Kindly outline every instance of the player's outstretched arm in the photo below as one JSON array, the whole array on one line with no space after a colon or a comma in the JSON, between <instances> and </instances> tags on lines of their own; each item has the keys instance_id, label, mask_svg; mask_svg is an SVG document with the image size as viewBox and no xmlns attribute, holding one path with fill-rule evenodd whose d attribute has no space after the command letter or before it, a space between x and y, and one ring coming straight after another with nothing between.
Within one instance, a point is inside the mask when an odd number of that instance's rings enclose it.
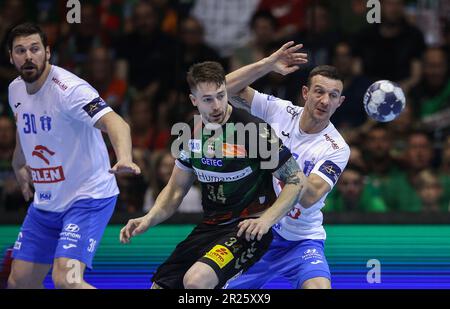
<instances>
[{"instance_id":1,"label":"player's outstretched arm","mask_svg":"<svg viewBox=\"0 0 450 309\"><path fill-rule=\"evenodd\" d=\"M297 163L293 157L292 157L273 173L274 177L280 180L285 184L280 194L274 204L257 219L250 219L240 222L239 226L238 237L245 233L246 240L252 240L256 237L259 241L264 234L268 232L272 225L278 222L287 212L291 210L301 197L306 180L305 176L301 171Z\"/></svg>"},{"instance_id":2,"label":"player's outstretched arm","mask_svg":"<svg viewBox=\"0 0 450 309\"><path fill-rule=\"evenodd\" d=\"M28 201L33 198L33 184L30 171L28 166L26 165L26 161L21 145L19 134L16 133L16 144L15 149L13 154L12 165L14 171L18 182L25 200Z\"/></svg>"},{"instance_id":3,"label":"player's outstretched arm","mask_svg":"<svg viewBox=\"0 0 450 309\"><path fill-rule=\"evenodd\" d=\"M123 243L129 243L132 237L143 233L148 230L149 227L154 226L164 221L175 213L179 206L195 180L195 174L191 172L182 170L175 165L170 180L158 196L153 207L151 209L145 216L138 218L129 220L127 224L120 230L120 241Z\"/></svg>"},{"instance_id":4,"label":"player's outstretched arm","mask_svg":"<svg viewBox=\"0 0 450 309\"><path fill-rule=\"evenodd\" d=\"M129 125L117 114L114 112L109 112L103 116L95 123L95 127L107 133L115 152L117 159L116 164L111 168L110 173L118 174L125 173L140 174L140 168L132 161L132 145Z\"/></svg>"},{"instance_id":5,"label":"player's outstretched arm","mask_svg":"<svg viewBox=\"0 0 450 309\"><path fill-rule=\"evenodd\" d=\"M241 97L249 106L253 100L254 90L248 86L258 79L270 72L276 72L280 74L285 75L292 73L298 70L300 65L307 62L307 54L296 52L304 46L301 44L294 45L294 41L290 41L282 46L282 47L269 56L260 60L260 61L247 65L226 75L227 91L230 98L237 96ZM239 102L234 102L230 100L232 104L239 104ZM243 107L239 105L236 105L236 107Z\"/></svg>"}]
</instances>

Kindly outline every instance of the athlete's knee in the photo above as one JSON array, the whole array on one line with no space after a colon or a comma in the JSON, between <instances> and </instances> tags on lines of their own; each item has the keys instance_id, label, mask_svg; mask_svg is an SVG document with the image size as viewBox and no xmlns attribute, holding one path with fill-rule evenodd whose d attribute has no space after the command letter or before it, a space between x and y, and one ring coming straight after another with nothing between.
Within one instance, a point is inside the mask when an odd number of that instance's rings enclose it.
<instances>
[{"instance_id":1,"label":"athlete's knee","mask_svg":"<svg viewBox=\"0 0 450 309\"><path fill-rule=\"evenodd\" d=\"M42 282L35 282L29 277L24 274L20 274L14 273L13 272L9 275L7 283L7 289L37 289L42 287Z\"/></svg>"},{"instance_id":2,"label":"athlete's knee","mask_svg":"<svg viewBox=\"0 0 450 309\"><path fill-rule=\"evenodd\" d=\"M209 285L200 274L190 273L188 273L190 272L186 273L183 279L183 284L185 289L210 289L215 288L210 286Z\"/></svg>"},{"instance_id":3,"label":"athlete's knee","mask_svg":"<svg viewBox=\"0 0 450 309\"><path fill-rule=\"evenodd\" d=\"M24 288L29 289L39 289L43 288L43 283L44 279L48 272L50 265L42 264L37 264L30 262L28 262L21 260L16 259L12 261L10 275L9 273L7 284L7 288L12 289L20 289Z\"/></svg>"},{"instance_id":4,"label":"athlete's knee","mask_svg":"<svg viewBox=\"0 0 450 309\"><path fill-rule=\"evenodd\" d=\"M67 274L63 272L59 272L54 270L52 273L52 278L54 285L56 289L68 289L72 288L74 282L69 282L67 279Z\"/></svg>"},{"instance_id":5,"label":"athlete's knee","mask_svg":"<svg viewBox=\"0 0 450 309\"><path fill-rule=\"evenodd\" d=\"M218 279L217 276L213 270L201 269L195 268L193 267L187 271L183 278L183 284L185 289L214 289L218 283Z\"/></svg>"},{"instance_id":6,"label":"athlete's knee","mask_svg":"<svg viewBox=\"0 0 450 309\"><path fill-rule=\"evenodd\" d=\"M83 267L81 267L81 262L76 260L58 259L53 266L52 279L56 289L73 289L82 288L83 282ZM75 265L70 264L69 262L74 262ZM78 266L75 264L80 264Z\"/></svg>"},{"instance_id":7,"label":"athlete's knee","mask_svg":"<svg viewBox=\"0 0 450 309\"><path fill-rule=\"evenodd\" d=\"M23 285L27 282L25 280L18 278L17 278L11 273L8 278L7 285L7 287L8 289L12 289L27 288Z\"/></svg>"},{"instance_id":8,"label":"athlete's knee","mask_svg":"<svg viewBox=\"0 0 450 309\"><path fill-rule=\"evenodd\" d=\"M25 272L18 270L12 270L8 278L7 284L7 288L10 289L20 289L39 288L42 284L42 282L33 282L33 280L30 275L26 272Z\"/></svg>"},{"instance_id":9,"label":"athlete's knee","mask_svg":"<svg viewBox=\"0 0 450 309\"><path fill-rule=\"evenodd\" d=\"M331 283L329 279L324 277L315 277L317 278L312 278L304 282L301 287L303 289L331 289Z\"/></svg>"}]
</instances>

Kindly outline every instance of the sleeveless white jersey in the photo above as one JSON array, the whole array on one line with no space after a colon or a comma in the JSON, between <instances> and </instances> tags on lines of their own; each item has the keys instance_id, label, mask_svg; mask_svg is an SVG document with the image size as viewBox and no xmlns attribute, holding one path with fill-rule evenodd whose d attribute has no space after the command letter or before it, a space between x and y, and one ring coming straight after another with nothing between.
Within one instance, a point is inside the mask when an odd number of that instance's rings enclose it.
<instances>
[{"instance_id":1,"label":"sleeveless white jersey","mask_svg":"<svg viewBox=\"0 0 450 309\"><path fill-rule=\"evenodd\" d=\"M99 96L98 92L85 81L71 73L53 64L45 82L39 91L31 95L27 93L25 83L19 76L9 86L9 103L16 119L17 129L27 165L30 167L35 190L33 205L42 210L56 212L62 212L69 208L73 202L81 199L92 198L99 199L113 196L119 193L114 174L109 174L110 164L106 147L100 130L94 127L95 122L104 115L112 110Z\"/></svg>"},{"instance_id":2,"label":"sleeveless white jersey","mask_svg":"<svg viewBox=\"0 0 450 309\"><path fill-rule=\"evenodd\" d=\"M313 172L323 179L333 188L349 159L350 149L342 137L331 122L325 129L318 133L308 134L300 131L299 124L303 108L281 99L255 91L254 98L252 102L251 113L270 124L285 146L289 148L293 156L306 176ZM294 241L306 239L326 239L326 234L322 225L323 219L322 209L327 193L316 203L307 209L298 204L273 227L285 239ZM278 196L282 190L279 181L273 178L274 188Z\"/></svg>"}]
</instances>

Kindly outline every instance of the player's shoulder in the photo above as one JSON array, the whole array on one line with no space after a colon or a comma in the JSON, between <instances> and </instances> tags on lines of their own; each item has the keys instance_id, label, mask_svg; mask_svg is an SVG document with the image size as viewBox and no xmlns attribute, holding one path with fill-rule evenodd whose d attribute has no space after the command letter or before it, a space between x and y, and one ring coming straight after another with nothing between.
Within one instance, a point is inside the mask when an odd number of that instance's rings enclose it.
<instances>
[{"instance_id":1,"label":"player's shoulder","mask_svg":"<svg viewBox=\"0 0 450 309\"><path fill-rule=\"evenodd\" d=\"M277 106L277 107L286 109L289 105L289 109L298 110L299 110L300 107L293 104L291 101L287 100L268 94L257 91L255 91L255 95L254 100L266 101L267 102L271 104L270 106Z\"/></svg>"},{"instance_id":2,"label":"player's shoulder","mask_svg":"<svg viewBox=\"0 0 450 309\"><path fill-rule=\"evenodd\" d=\"M323 138L325 143L329 143L330 147L330 149L334 152L338 152L343 154L344 155L350 155L350 148L349 146L343 137L339 132L334 126L331 122L330 124L326 131L323 133L322 138Z\"/></svg>"},{"instance_id":3,"label":"player's shoulder","mask_svg":"<svg viewBox=\"0 0 450 309\"><path fill-rule=\"evenodd\" d=\"M69 97L74 95L79 96L86 92L95 91L95 89L87 82L81 78L74 74L60 67L53 65L51 74L49 82L51 83L53 89L58 92L63 97Z\"/></svg>"},{"instance_id":4,"label":"player's shoulder","mask_svg":"<svg viewBox=\"0 0 450 309\"><path fill-rule=\"evenodd\" d=\"M239 108L233 107L233 110L229 120L226 122L233 123L241 123L245 125L249 123L263 123L264 121L259 118L254 116L245 110Z\"/></svg>"},{"instance_id":5,"label":"player's shoulder","mask_svg":"<svg viewBox=\"0 0 450 309\"><path fill-rule=\"evenodd\" d=\"M23 89L21 88L25 87L25 83L21 77L19 76L12 81L11 81L8 87L9 92L12 92L18 89Z\"/></svg>"},{"instance_id":6,"label":"player's shoulder","mask_svg":"<svg viewBox=\"0 0 450 309\"><path fill-rule=\"evenodd\" d=\"M268 102L270 108L269 112L272 118L277 119L281 121L293 120L297 118L301 114L303 107L295 105L290 101L279 98L272 95L264 94L260 93L260 98Z\"/></svg>"}]
</instances>

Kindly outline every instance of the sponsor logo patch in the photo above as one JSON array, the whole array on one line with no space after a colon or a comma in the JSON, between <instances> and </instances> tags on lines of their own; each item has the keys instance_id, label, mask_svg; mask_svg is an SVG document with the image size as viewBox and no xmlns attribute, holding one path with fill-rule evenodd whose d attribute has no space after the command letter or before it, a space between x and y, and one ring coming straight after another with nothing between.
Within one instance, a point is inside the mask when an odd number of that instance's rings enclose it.
<instances>
[{"instance_id":1,"label":"sponsor logo patch","mask_svg":"<svg viewBox=\"0 0 450 309\"><path fill-rule=\"evenodd\" d=\"M53 77L52 80L55 84L59 86L63 91L67 90L68 86L60 81L55 77Z\"/></svg>"},{"instance_id":2,"label":"sponsor logo patch","mask_svg":"<svg viewBox=\"0 0 450 309\"><path fill-rule=\"evenodd\" d=\"M241 170L233 172L216 172L199 169L194 167L195 172L199 181L204 183L219 182L233 182L241 179L251 174L253 170L249 166Z\"/></svg>"},{"instance_id":3,"label":"sponsor logo patch","mask_svg":"<svg viewBox=\"0 0 450 309\"><path fill-rule=\"evenodd\" d=\"M64 173L61 165L57 167L43 168L29 168L31 169L31 173L32 179L34 183L54 183L62 181L66 180L65 179Z\"/></svg>"},{"instance_id":4,"label":"sponsor logo patch","mask_svg":"<svg viewBox=\"0 0 450 309\"><path fill-rule=\"evenodd\" d=\"M43 201L45 200L49 201L50 199L51 201L52 195L50 191L47 191L43 192L39 192L39 200Z\"/></svg>"},{"instance_id":5,"label":"sponsor logo patch","mask_svg":"<svg viewBox=\"0 0 450 309\"><path fill-rule=\"evenodd\" d=\"M289 113L292 117L293 120L297 115L298 117L299 113L295 107L291 106L287 106L286 109L287 113Z\"/></svg>"},{"instance_id":6,"label":"sponsor logo patch","mask_svg":"<svg viewBox=\"0 0 450 309\"><path fill-rule=\"evenodd\" d=\"M320 166L319 171L321 172L330 179L333 183L334 184L336 183L341 173L341 170L336 164L329 160L327 160Z\"/></svg>"},{"instance_id":7,"label":"sponsor logo patch","mask_svg":"<svg viewBox=\"0 0 450 309\"><path fill-rule=\"evenodd\" d=\"M227 265L234 257L233 253L227 248L221 245L215 245L210 251L205 254L205 257L210 259L216 263L221 269Z\"/></svg>"},{"instance_id":8,"label":"sponsor logo patch","mask_svg":"<svg viewBox=\"0 0 450 309\"><path fill-rule=\"evenodd\" d=\"M330 142L332 147L334 150L338 150L339 148L338 144L335 141L335 140L331 138L328 134L324 134L325 139L329 142Z\"/></svg>"},{"instance_id":9,"label":"sponsor logo patch","mask_svg":"<svg viewBox=\"0 0 450 309\"><path fill-rule=\"evenodd\" d=\"M83 110L92 118L99 112L108 106L107 104L102 98L98 97L99 98L96 98L89 103L84 106L83 105Z\"/></svg>"},{"instance_id":10,"label":"sponsor logo patch","mask_svg":"<svg viewBox=\"0 0 450 309\"><path fill-rule=\"evenodd\" d=\"M74 244L69 244L67 245L63 245L63 248L66 250L71 248L75 248L78 246Z\"/></svg>"},{"instance_id":11,"label":"sponsor logo patch","mask_svg":"<svg viewBox=\"0 0 450 309\"><path fill-rule=\"evenodd\" d=\"M219 167L223 167L223 160L219 159L202 158L201 160L202 164L204 164L210 166Z\"/></svg>"},{"instance_id":12,"label":"sponsor logo patch","mask_svg":"<svg viewBox=\"0 0 450 309\"><path fill-rule=\"evenodd\" d=\"M197 139L191 139L188 141L189 151L196 153L201 153L202 149L202 147L201 140Z\"/></svg>"},{"instance_id":13,"label":"sponsor logo patch","mask_svg":"<svg viewBox=\"0 0 450 309\"><path fill-rule=\"evenodd\" d=\"M222 149L223 157L245 157L246 155L246 150L244 146L243 145L239 145L233 144L223 143L222 145Z\"/></svg>"}]
</instances>

